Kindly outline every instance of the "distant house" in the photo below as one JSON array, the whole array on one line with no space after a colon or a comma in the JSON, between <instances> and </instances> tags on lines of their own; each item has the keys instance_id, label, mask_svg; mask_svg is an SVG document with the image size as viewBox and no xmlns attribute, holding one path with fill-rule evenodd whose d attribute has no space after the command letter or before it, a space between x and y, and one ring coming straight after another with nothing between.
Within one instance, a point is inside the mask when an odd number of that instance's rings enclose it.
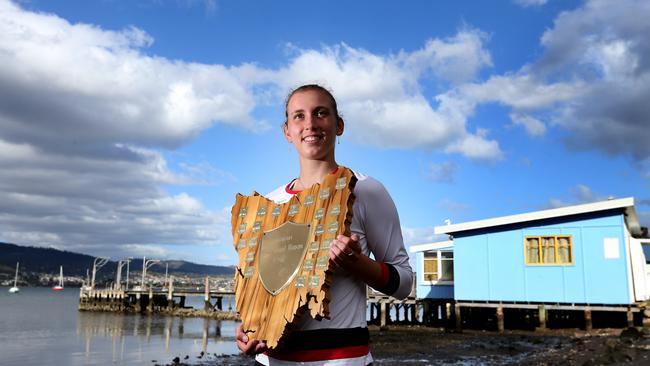
<instances>
[{"instance_id":1,"label":"distant house","mask_svg":"<svg viewBox=\"0 0 650 366\"><path fill-rule=\"evenodd\" d=\"M643 234L635 211L633 198L618 199L436 227L435 234L449 234L453 241L415 246L410 249L416 253L417 283L418 298L435 299L454 298L456 306L506 307L533 308L546 304L545 309L627 311L639 311L634 306L650 299L650 239L640 238ZM453 268L453 274L448 273L449 268Z\"/></svg>"},{"instance_id":2,"label":"distant house","mask_svg":"<svg viewBox=\"0 0 650 366\"><path fill-rule=\"evenodd\" d=\"M454 299L454 262L453 241L449 241L411 246L410 251L415 254L416 272L416 298L423 299L437 299L441 300L450 299Z\"/></svg>"}]
</instances>

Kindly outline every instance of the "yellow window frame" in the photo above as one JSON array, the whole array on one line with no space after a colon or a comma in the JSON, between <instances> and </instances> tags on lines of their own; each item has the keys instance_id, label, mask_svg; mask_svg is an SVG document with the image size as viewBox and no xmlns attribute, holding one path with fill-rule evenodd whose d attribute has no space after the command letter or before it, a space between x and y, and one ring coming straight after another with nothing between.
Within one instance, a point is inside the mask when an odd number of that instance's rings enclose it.
<instances>
[{"instance_id":1,"label":"yellow window frame","mask_svg":"<svg viewBox=\"0 0 650 366\"><path fill-rule=\"evenodd\" d=\"M533 266L556 265L574 265L573 242L572 235L540 235L538 236L524 236L524 250L525 264ZM544 262L544 258L542 250L542 243L543 239L547 239L549 238L553 238L554 254L555 262ZM564 238L568 239L569 258L569 262L559 262L559 239ZM528 246L529 239L537 239L537 247L539 262L531 262L529 257Z\"/></svg>"}]
</instances>

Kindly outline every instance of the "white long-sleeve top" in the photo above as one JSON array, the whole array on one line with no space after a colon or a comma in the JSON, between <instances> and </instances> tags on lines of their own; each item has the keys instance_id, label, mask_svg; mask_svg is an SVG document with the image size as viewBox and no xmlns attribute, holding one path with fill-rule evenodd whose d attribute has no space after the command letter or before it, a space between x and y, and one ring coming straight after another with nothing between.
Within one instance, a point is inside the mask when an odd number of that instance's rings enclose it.
<instances>
[{"instance_id":1,"label":"white long-sleeve top","mask_svg":"<svg viewBox=\"0 0 650 366\"><path fill-rule=\"evenodd\" d=\"M398 214L392 199L382 184L374 178L355 172L358 180L353 191L356 197L353 206L353 216L351 226L351 232L359 235L359 243L362 253L367 256L373 255L376 261L392 265L399 274L399 285L394 293L388 295L401 299L408 296L412 287L413 277L408 255L404 246ZM329 291L331 297L330 308L330 318L319 321L313 319L309 316L304 316L299 330L308 330L328 328L344 328L367 327L366 316L366 284L340 268L334 273L332 285ZM289 192L288 186L283 185L265 196L277 203L283 203L288 201L292 198L293 194Z\"/></svg>"}]
</instances>

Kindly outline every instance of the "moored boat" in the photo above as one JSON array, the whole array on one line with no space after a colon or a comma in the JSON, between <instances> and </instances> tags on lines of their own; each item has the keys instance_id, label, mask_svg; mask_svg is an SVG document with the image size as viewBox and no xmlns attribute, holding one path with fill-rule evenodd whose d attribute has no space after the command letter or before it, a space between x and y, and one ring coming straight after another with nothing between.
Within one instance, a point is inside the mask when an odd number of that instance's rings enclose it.
<instances>
[{"instance_id":1,"label":"moored boat","mask_svg":"<svg viewBox=\"0 0 650 366\"><path fill-rule=\"evenodd\" d=\"M52 288L53 291L58 291L56 292L62 291L64 290L63 277L63 269L61 265L60 267L60 273L59 280L59 284L53 287Z\"/></svg>"},{"instance_id":2,"label":"moored boat","mask_svg":"<svg viewBox=\"0 0 650 366\"><path fill-rule=\"evenodd\" d=\"M19 262L17 262L15 275L14 286L9 289L9 293L17 293L21 290L17 287L18 274L19 266Z\"/></svg>"}]
</instances>

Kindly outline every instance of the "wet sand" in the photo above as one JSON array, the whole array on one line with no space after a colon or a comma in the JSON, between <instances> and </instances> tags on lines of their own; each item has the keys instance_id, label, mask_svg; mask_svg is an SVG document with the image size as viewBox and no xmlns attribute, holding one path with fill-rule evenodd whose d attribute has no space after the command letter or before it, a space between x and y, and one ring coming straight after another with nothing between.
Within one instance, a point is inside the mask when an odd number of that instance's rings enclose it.
<instances>
[{"instance_id":1,"label":"wet sand","mask_svg":"<svg viewBox=\"0 0 650 366\"><path fill-rule=\"evenodd\" d=\"M542 365L650 365L650 338L637 328L623 329L598 329L588 332L572 329L537 331L507 331L503 334L489 331L466 330L461 333L449 332L436 328L417 326L391 326L386 330L381 330L375 326L370 326L371 350L375 360L374 365L399 365L403 366L416 365L461 365L465 366L480 365L519 365L523 364ZM254 364L252 358L241 356L209 355L188 355L175 361L171 360L165 365L189 365L196 366L217 365L236 366Z\"/></svg>"}]
</instances>

